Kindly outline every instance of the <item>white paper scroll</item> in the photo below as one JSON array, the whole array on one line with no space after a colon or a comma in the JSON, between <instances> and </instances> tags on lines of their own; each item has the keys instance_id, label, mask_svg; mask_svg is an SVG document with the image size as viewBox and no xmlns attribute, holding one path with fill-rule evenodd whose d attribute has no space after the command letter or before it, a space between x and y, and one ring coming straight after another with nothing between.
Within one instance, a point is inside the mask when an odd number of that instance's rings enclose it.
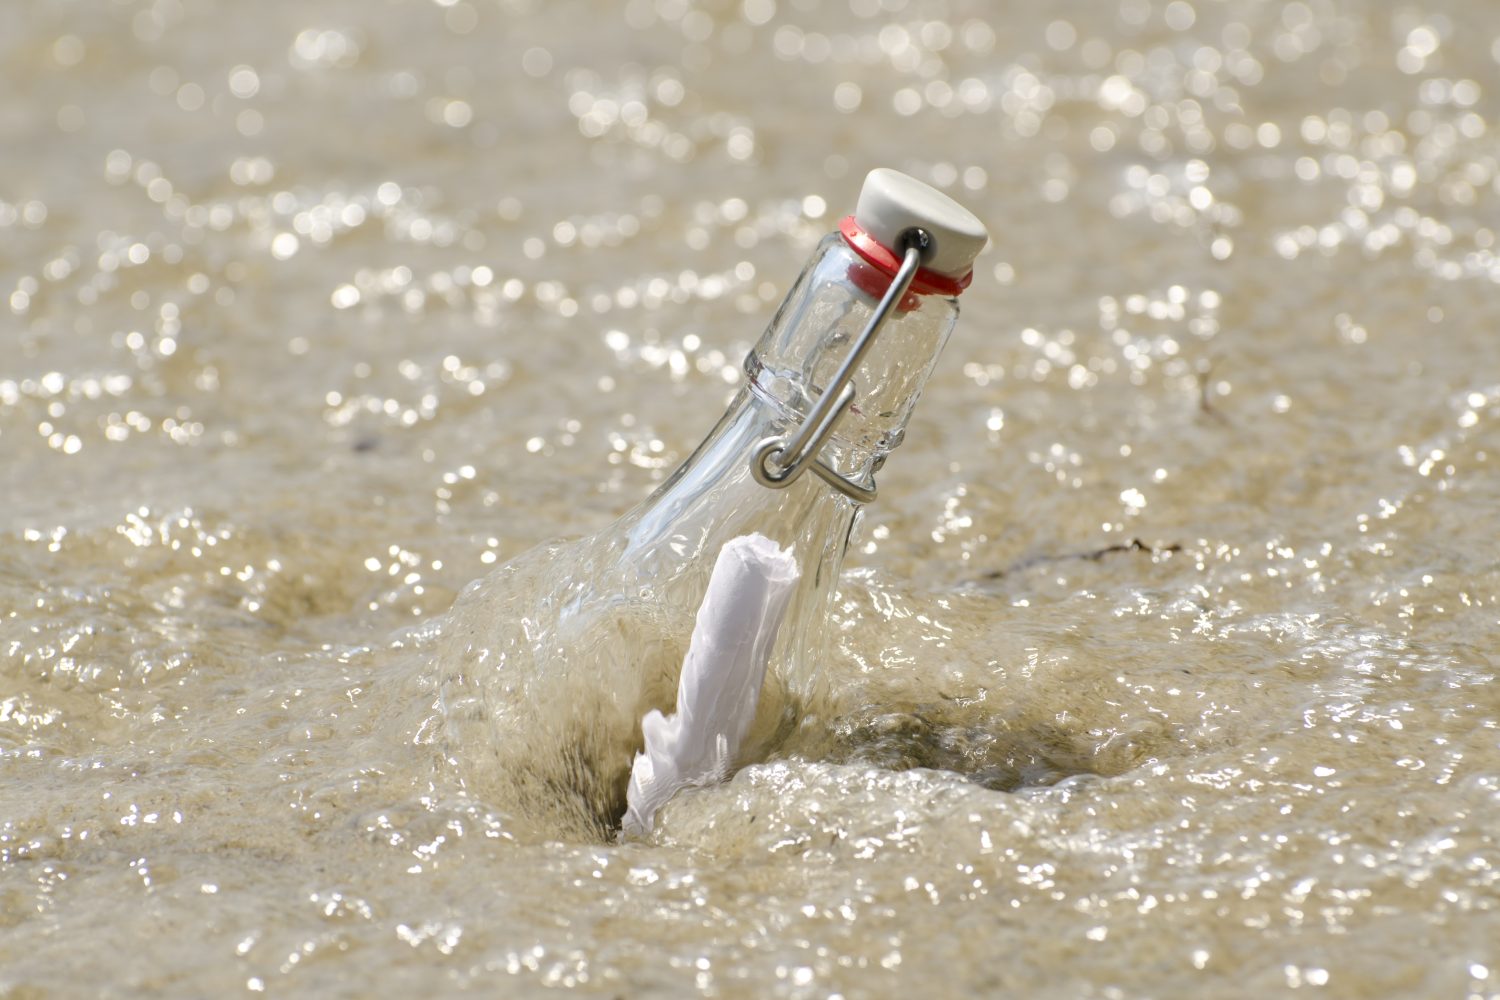
<instances>
[{"instance_id":1,"label":"white paper scroll","mask_svg":"<svg viewBox=\"0 0 1500 1000\"><path fill-rule=\"evenodd\" d=\"M767 664L800 572L793 554L758 533L730 539L721 549L699 610L680 677L676 713L669 718L654 709L642 719L645 750L634 758L622 835L640 836L650 832L656 812L681 788L715 783L726 778L754 716Z\"/></svg>"}]
</instances>

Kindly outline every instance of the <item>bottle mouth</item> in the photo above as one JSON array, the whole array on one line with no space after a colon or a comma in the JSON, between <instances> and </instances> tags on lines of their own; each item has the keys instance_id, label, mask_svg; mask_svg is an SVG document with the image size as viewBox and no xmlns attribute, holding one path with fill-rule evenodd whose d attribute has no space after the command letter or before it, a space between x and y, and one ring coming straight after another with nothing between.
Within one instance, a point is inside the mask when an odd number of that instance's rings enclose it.
<instances>
[{"instance_id":1,"label":"bottle mouth","mask_svg":"<svg viewBox=\"0 0 1500 1000\"><path fill-rule=\"evenodd\" d=\"M877 275L851 268L850 278L863 290L878 297L896 275L902 263L902 257L881 243L858 223L852 214L839 221L839 232L845 243L880 275L884 275L884 282ZM952 277L923 268L918 270L911 283L908 295L937 295L956 299L972 282L973 268L960 277ZM902 306L903 312L910 308L903 298Z\"/></svg>"}]
</instances>

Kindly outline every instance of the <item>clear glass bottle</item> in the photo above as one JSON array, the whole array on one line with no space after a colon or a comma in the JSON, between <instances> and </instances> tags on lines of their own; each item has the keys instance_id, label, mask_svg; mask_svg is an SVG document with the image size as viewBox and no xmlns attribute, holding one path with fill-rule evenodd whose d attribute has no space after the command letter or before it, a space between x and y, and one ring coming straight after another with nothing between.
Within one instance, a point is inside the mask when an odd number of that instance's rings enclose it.
<instances>
[{"instance_id":1,"label":"clear glass bottle","mask_svg":"<svg viewBox=\"0 0 1500 1000\"><path fill-rule=\"evenodd\" d=\"M672 712L679 668L718 550L735 536L756 532L793 549L802 573L777 641L743 759L759 758L797 725L819 725L826 701L821 684L832 601L861 502L874 491L874 473L901 440L909 415L958 317L957 293L966 281L925 268L891 310L854 372L853 399L817 452L824 468L773 489L752 473L752 458L765 440L795 435L869 323L892 280L893 252L878 241L885 203L866 209L873 173L855 215L821 241L745 364L748 379L714 429L675 473L647 499L594 536L534 548L467 587L448 616L441 659L441 695L448 751L468 788L545 836L605 836L622 816L630 762L641 745L640 720L649 709ZM903 175L876 171L896 178L898 208L911 201L910 191L941 200L945 213L896 217L958 248L963 275L986 240L979 222L944 196ZM954 211L969 230L950 234Z\"/></svg>"}]
</instances>

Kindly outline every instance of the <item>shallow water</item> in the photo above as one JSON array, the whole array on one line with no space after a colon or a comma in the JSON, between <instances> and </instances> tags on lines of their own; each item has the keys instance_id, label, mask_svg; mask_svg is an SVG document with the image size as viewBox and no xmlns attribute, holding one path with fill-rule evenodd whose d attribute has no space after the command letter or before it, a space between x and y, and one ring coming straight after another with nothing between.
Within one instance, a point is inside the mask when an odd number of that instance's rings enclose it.
<instances>
[{"instance_id":1,"label":"shallow water","mask_svg":"<svg viewBox=\"0 0 1500 1000\"><path fill-rule=\"evenodd\" d=\"M907 990L1047 996L1257 996L1294 988L1340 996L1462 996L1500 993L1500 688L1495 687L1500 395L1498 8L1488 3L987 3L904 0L582 3L22 1L0 15L0 987L0 995L535 993L568 985L604 995L879 996ZM645 495L690 451L735 388L741 360L817 237L848 209L864 170L884 163L930 179L973 207L993 230L956 333L846 562L829 677L839 711L821 740L785 747L720 787L678 796L647 844L551 839L461 788L438 748L433 676L449 604L469 581L546 537L592 531Z\"/></svg>"}]
</instances>

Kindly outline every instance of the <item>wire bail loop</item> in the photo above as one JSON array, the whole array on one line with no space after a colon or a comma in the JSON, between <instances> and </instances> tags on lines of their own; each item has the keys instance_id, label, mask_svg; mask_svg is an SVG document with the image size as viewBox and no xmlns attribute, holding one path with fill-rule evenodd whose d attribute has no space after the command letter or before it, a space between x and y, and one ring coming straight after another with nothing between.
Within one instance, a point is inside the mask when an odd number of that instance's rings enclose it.
<instances>
[{"instance_id":1,"label":"wire bail loop","mask_svg":"<svg viewBox=\"0 0 1500 1000\"><path fill-rule=\"evenodd\" d=\"M852 377L890 314L905 295L922 264L933 252L933 242L930 233L915 227L903 232L897 242L903 256L901 265L849 353L794 434L773 436L762 440L751 454L750 469L755 480L767 488L780 489L789 486L809 469L831 486L860 503L868 503L876 498L876 489L855 483L823 461L818 455L839 419L852 403L856 394Z\"/></svg>"}]
</instances>

